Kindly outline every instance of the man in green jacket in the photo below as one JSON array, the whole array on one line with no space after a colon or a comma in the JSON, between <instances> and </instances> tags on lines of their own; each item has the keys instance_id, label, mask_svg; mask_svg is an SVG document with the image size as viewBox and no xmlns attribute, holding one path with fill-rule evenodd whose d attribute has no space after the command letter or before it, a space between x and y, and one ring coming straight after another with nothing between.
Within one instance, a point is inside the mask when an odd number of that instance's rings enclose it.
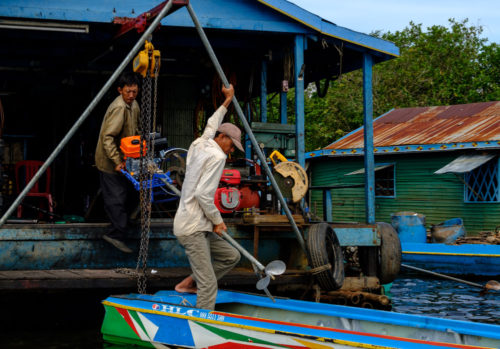
<instances>
[{"instance_id":1,"label":"man in green jacket","mask_svg":"<svg viewBox=\"0 0 500 349\"><path fill-rule=\"evenodd\" d=\"M138 126L140 109L136 99L139 89L139 77L136 73L126 72L119 77L118 86L119 95L109 106L103 120L95 154L95 162L100 174L100 185L104 202L104 208L111 222L111 230L102 238L126 254L133 252L123 241L126 234L128 223L127 200L128 194L133 188L131 183L121 174L121 170L126 168L120 148L120 142L122 138L139 134Z\"/></svg>"}]
</instances>

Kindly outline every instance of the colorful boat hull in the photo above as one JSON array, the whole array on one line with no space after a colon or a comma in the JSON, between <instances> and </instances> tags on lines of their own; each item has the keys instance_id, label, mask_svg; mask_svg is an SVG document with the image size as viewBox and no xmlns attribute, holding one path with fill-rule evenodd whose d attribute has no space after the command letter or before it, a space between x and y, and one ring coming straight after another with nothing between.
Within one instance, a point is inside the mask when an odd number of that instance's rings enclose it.
<instances>
[{"instance_id":1,"label":"colorful boat hull","mask_svg":"<svg viewBox=\"0 0 500 349\"><path fill-rule=\"evenodd\" d=\"M104 341L119 344L131 344L154 348L164 348L170 346L192 348L303 348L408 348L500 348L500 326L396 313L287 299L276 299L276 303L266 297L220 290L215 311L193 308L197 296L177 293L173 291L162 291L152 295L140 295L112 296L103 301L106 312L102 328Z\"/></svg>"},{"instance_id":2,"label":"colorful boat hull","mask_svg":"<svg viewBox=\"0 0 500 349\"><path fill-rule=\"evenodd\" d=\"M453 245L438 243L406 243L402 242L402 262L414 266L440 273L457 275L492 276L500 276L500 245L470 244Z\"/></svg>"}]
</instances>

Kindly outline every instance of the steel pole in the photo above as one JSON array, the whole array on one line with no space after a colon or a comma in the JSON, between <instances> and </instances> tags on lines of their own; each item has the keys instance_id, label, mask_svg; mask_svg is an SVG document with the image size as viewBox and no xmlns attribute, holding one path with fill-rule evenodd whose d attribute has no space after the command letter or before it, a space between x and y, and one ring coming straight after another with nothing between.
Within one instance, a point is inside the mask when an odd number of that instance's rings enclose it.
<instances>
[{"instance_id":1,"label":"steel pole","mask_svg":"<svg viewBox=\"0 0 500 349\"><path fill-rule=\"evenodd\" d=\"M232 101L238 115L253 146L256 153L261 161L261 165L264 169L272 185L290 223L300 245L304 252L307 252L304 240L295 222L291 213L267 163L266 159L260 148L254 135L251 129L235 96L234 95ZM202 41L223 83L227 87L229 87L229 83L205 33L190 3L186 6L190 15Z\"/></svg>"},{"instance_id":2,"label":"steel pole","mask_svg":"<svg viewBox=\"0 0 500 349\"><path fill-rule=\"evenodd\" d=\"M162 19L172 7L172 1L166 4L166 5L148 28L105 84L78 119L72 127L30 181L4 214L0 220L0 227L2 226L14 210L19 205L26 195L43 174L85 120L113 84L129 62L134 57L146 40L156 28Z\"/></svg>"},{"instance_id":3,"label":"steel pole","mask_svg":"<svg viewBox=\"0 0 500 349\"><path fill-rule=\"evenodd\" d=\"M222 231L222 236L227 240L237 249L259 269L259 270L264 271L265 267L253 256L247 251L229 235L226 231Z\"/></svg>"},{"instance_id":4,"label":"steel pole","mask_svg":"<svg viewBox=\"0 0 500 349\"><path fill-rule=\"evenodd\" d=\"M373 105L372 82L372 75L373 57L368 53L363 54L363 99L364 121L364 154L365 176L365 210L366 222L369 224L375 224L375 183L374 160L373 120Z\"/></svg>"},{"instance_id":5,"label":"steel pole","mask_svg":"<svg viewBox=\"0 0 500 349\"><path fill-rule=\"evenodd\" d=\"M465 280L456 278L448 275L438 273L428 270L408 265L404 264L401 264L402 267L415 271L416 271L429 274L435 276L441 277L450 280L466 284L475 287L483 289L485 289L485 286Z\"/></svg>"}]
</instances>

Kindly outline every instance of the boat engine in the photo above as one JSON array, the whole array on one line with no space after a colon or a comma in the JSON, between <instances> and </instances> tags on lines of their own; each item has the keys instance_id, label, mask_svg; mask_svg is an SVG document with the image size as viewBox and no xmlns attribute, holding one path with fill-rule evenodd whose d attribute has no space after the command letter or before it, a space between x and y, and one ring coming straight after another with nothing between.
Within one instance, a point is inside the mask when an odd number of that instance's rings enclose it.
<instances>
[{"instance_id":1,"label":"boat engine","mask_svg":"<svg viewBox=\"0 0 500 349\"><path fill-rule=\"evenodd\" d=\"M258 191L252 189L250 185L245 184L241 179L241 174L239 170L235 169L224 169L219 185L216 191L214 201L216 206L221 213L231 213L242 210L246 208L259 207L260 205L260 197Z\"/></svg>"}]
</instances>

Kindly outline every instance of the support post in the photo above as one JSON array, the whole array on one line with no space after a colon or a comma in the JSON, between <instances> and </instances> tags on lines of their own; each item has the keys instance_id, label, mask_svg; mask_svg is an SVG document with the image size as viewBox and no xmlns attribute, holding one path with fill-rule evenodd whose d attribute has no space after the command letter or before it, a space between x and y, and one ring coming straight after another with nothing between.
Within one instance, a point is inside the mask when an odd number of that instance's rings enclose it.
<instances>
[{"instance_id":1,"label":"support post","mask_svg":"<svg viewBox=\"0 0 500 349\"><path fill-rule=\"evenodd\" d=\"M144 33L108 80L68 132L30 181L4 214L0 220L0 227L4 224L13 211L13 210L17 208L26 195L40 178L53 161L79 128L112 85L127 65L137 53L146 40L153 32L172 7L174 1L170 0L163 8L157 17Z\"/></svg>"},{"instance_id":2,"label":"support post","mask_svg":"<svg viewBox=\"0 0 500 349\"><path fill-rule=\"evenodd\" d=\"M324 202L323 208L324 212L323 213L324 220L327 222L331 222L333 221L332 212L332 201L331 190L329 189L324 189L323 192L323 204Z\"/></svg>"},{"instance_id":3,"label":"support post","mask_svg":"<svg viewBox=\"0 0 500 349\"><path fill-rule=\"evenodd\" d=\"M295 120L296 127L297 143L296 152L297 150L296 158L298 163L305 169L305 138L304 131L305 129L304 122L304 53L305 39L303 35L295 35L294 56L294 63L295 85L295 109L296 121Z\"/></svg>"},{"instance_id":4,"label":"support post","mask_svg":"<svg viewBox=\"0 0 500 349\"><path fill-rule=\"evenodd\" d=\"M281 124L287 124L287 92L281 91L280 94L280 120Z\"/></svg>"},{"instance_id":5,"label":"support post","mask_svg":"<svg viewBox=\"0 0 500 349\"><path fill-rule=\"evenodd\" d=\"M265 157L244 115L236 96L233 96L233 104L243 126L250 139L256 153L261 163L261 165L269 179L278 199L279 200L295 234L298 242L304 252L307 252L304 240L282 194L272 173L268 165ZM205 33L190 3L187 8L200 37L214 66L220 77L224 85L228 88L229 82L223 71L221 66Z\"/></svg>"},{"instance_id":6,"label":"support post","mask_svg":"<svg viewBox=\"0 0 500 349\"><path fill-rule=\"evenodd\" d=\"M246 159L252 159L251 142L248 135L246 133L245 136L245 155ZM250 123L251 117L251 110L250 103L247 103L246 110L246 117L249 123Z\"/></svg>"},{"instance_id":7,"label":"support post","mask_svg":"<svg viewBox=\"0 0 500 349\"><path fill-rule=\"evenodd\" d=\"M364 155L365 177L365 196L366 222L369 224L375 224L375 183L374 160L373 127L373 106L372 83L372 71L373 61L372 56L368 53L364 53L363 58L363 98L364 120Z\"/></svg>"},{"instance_id":8,"label":"support post","mask_svg":"<svg viewBox=\"0 0 500 349\"><path fill-rule=\"evenodd\" d=\"M268 65L266 59L263 59L261 65L261 83L260 106L261 122L266 123L267 121L267 69Z\"/></svg>"}]
</instances>

